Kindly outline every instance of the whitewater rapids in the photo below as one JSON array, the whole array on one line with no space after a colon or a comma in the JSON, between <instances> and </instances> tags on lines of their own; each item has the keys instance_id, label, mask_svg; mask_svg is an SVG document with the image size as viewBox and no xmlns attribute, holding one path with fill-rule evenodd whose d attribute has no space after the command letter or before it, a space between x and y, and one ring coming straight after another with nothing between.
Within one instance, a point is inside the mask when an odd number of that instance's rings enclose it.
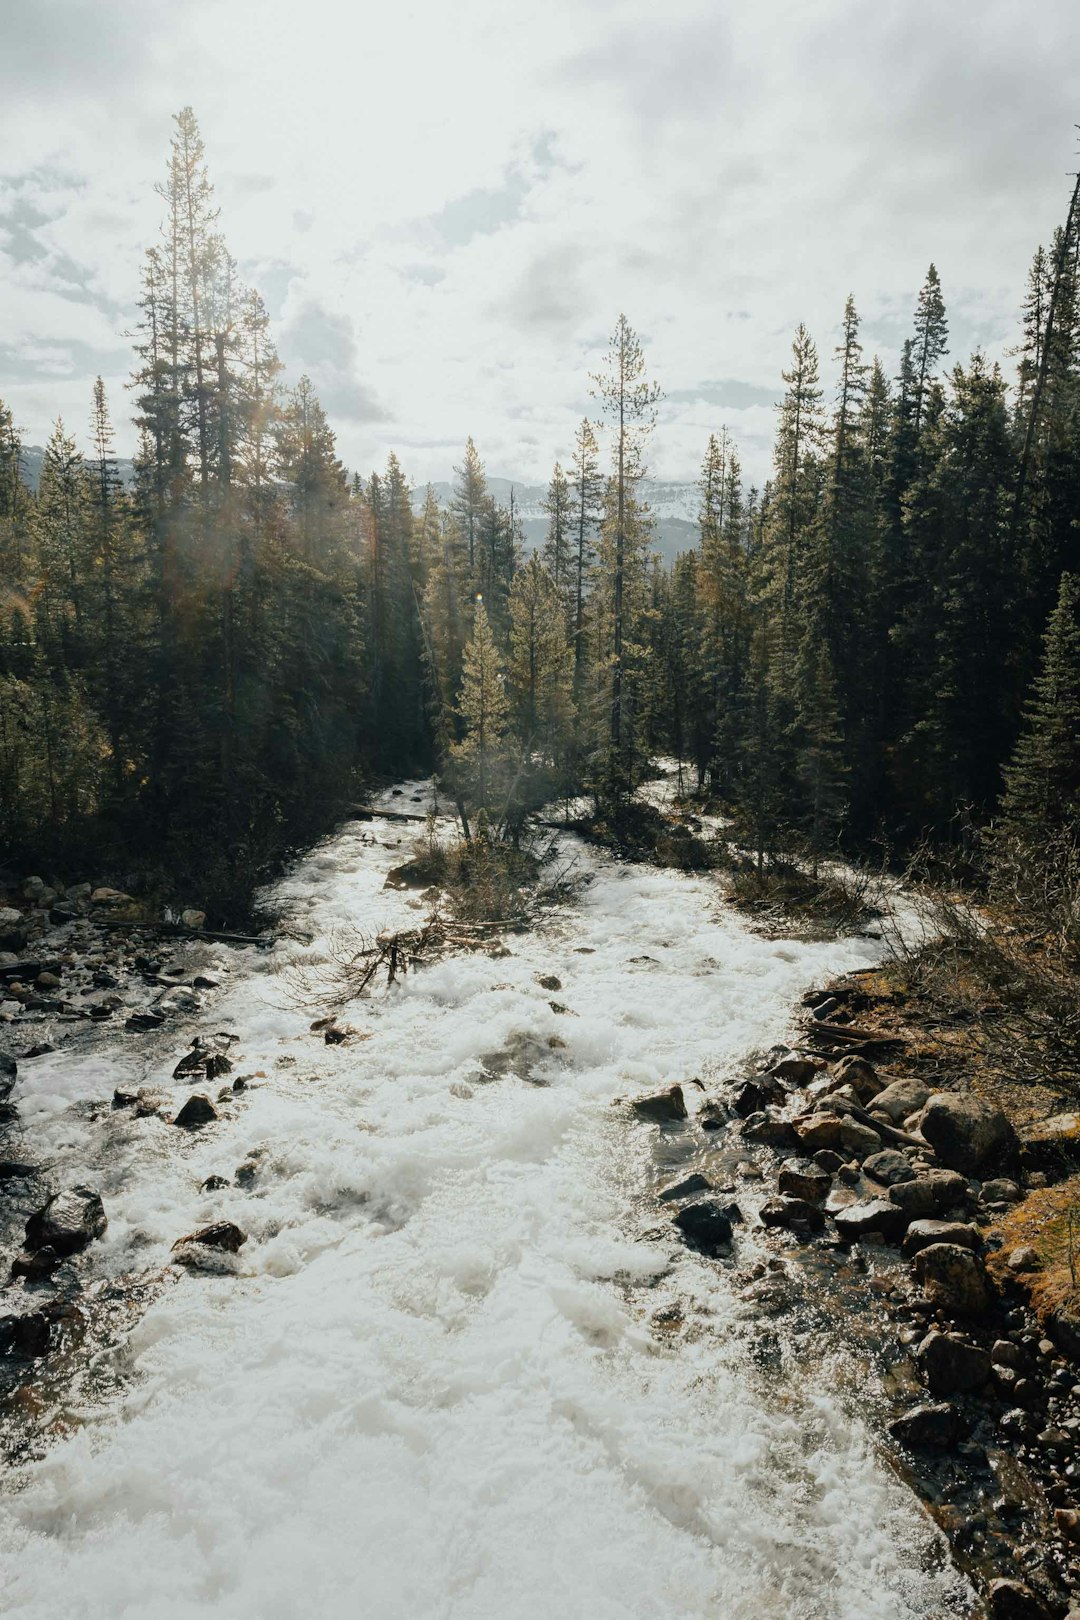
<instances>
[{"instance_id":1,"label":"whitewater rapids","mask_svg":"<svg viewBox=\"0 0 1080 1620\"><path fill-rule=\"evenodd\" d=\"M320 962L335 928L415 926L420 914L383 880L411 851L403 826L382 819L350 825L296 866L273 898L315 942L236 954L228 987L209 1015L148 1062L128 1039L91 1060L61 1051L30 1066L14 1097L40 1155L65 1164L64 1181L101 1185L111 1222L94 1264L117 1275L165 1264L174 1239L211 1219L232 1219L249 1234L235 1277L182 1273L137 1324L124 1350L124 1392L8 1483L0 1514L1 1610L33 1620L690 1620L918 1620L969 1613L970 1595L913 1498L876 1453L852 1403L813 1377L762 1376L747 1353L746 1310L727 1266L692 1255L670 1237L668 1213L654 1202L656 1128L633 1122L613 1101L678 1079L727 1077L788 1027L793 1001L812 981L872 961L872 941L813 944L761 939L721 905L712 879L617 863L568 839L592 884L530 934L508 936L509 956L450 956L345 1014L370 1039L327 1048L287 989L289 961ZM140 1121L106 1151L79 1106L123 1084L163 1081L197 1029L235 1031L238 1073L261 1075L226 1118L190 1138L159 1120ZM200 1193L206 1176L231 1173L256 1150L254 1186ZM664 1334L653 1318L677 1305L689 1328ZM757 1240L743 1227L735 1240L745 1256Z\"/></svg>"}]
</instances>

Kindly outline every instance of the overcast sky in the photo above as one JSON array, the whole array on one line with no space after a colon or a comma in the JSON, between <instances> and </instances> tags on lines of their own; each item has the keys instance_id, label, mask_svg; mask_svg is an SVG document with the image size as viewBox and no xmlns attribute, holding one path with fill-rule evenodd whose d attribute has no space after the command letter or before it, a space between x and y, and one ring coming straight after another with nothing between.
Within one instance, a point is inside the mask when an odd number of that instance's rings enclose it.
<instances>
[{"instance_id":1,"label":"overcast sky","mask_svg":"<svg viewBox=\"0 0 1080 1620\"><path fill-rule=\"evenodd\" d=\"M844 295L854 291L867 341L893 368L928 261L940 270L957 358L978 342L997 357L1015 340L1016 313L1032 251L1064 215L1080 117L1080 5L1071 0L562 0L348 0L4 0L0 79L0 386L29 442L42 442L58 412L82 435L95 373L106 376L124 449L132 447L126 379L142 249L155 239L172 112L189 102L200 119L229 247L268 303L291 381L306 370L316 382L348 465L366 470L395 448L413 479L446 477L471 432L493 473L541 481L589 405L587 377L621 308L642 335L650 368L666 392L650 461L659 477L694 478L709 431L729 425L754 476L766 472L779 379L796 323L805 321L819 345L828 384Z\"/></svg>"}]
</instances>

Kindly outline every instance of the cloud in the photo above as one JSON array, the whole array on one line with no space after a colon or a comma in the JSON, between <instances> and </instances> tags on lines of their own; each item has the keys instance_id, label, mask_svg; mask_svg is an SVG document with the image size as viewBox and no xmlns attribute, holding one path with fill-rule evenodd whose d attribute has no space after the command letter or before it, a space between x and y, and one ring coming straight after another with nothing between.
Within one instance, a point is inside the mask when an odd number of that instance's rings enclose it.
<instances>
[{"instance_id":1,"label":"cloud","mask_svg":"<svg viewBox=\"0 0 1080 1620\"><path fill-rule=\"evenodd\" d=\"M353 423L369 424L387 421L387 414L372 389L358 380L359 348L351 319L343 313L327 309L315 298L309 296L297 301L295 308L290 308L280 334L279 348L282 358L296 375L304 373L311 377L324 408L332 419L338 417Z\"/></svg>"}]
</instances>

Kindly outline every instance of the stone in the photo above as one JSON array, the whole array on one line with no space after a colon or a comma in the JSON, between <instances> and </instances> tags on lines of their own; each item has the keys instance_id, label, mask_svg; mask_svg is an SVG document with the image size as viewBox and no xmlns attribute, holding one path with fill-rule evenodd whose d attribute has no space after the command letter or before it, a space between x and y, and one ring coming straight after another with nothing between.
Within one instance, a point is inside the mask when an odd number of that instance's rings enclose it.
<instances>
[{"instance_id":1,"label":"stone","mask_svg":"<svg viewBox=\"0 0 1080 1620\"><path fill-rule=\"evenodd\" d=\"M773 1064L769 1072L773 1076L792 1085L799 1086L807 1084L818 1071L818 1065L811 1060L793 1055L782 1058Z\"/></svg>"},{"instance_id":2,"label":"stone","mask_svg":"<svg viewBox=\"0 0 1080 1620\"><path fill-rule=\"evenodd\" d=\"M537 975L537 982L541 988L550 991L558 991L562 989L562 982L560 978L552 973L547 975Z\"/></svg>"},{"instance_id":3,"label":"stone","mask_svg":"<svg viewBox=\"0 0 1080 1620\"><path fill-rule=\"evenodd\" d=\"M77 904L64 900L53 903L49 910L49 923L55 927L61 927L79 920L81 913Z\"/></svg>"},{"instance_id":4,"label":"stone","mask_svg":"<svg viewBox=\"0 0 1080 1620\"><path fill-rule=\"evenodd\" d=\"M185 1245L194 1244L236 1254L247 1240L246 1234L232 1222L222 1221L206 1225L178 1240L173 1245L174 1252Z\"/></svg>"},{"instance_id":5,"label":"stone","mask_svg":"<svg viewBox=\"0 0 1080 1620\"><path fill-rule=\"evenodd\" d=\"M935 1243L921 1249L915 1259L915 1273L925 1292L932 1301L952 1313L960 1315L975 1315L986 1311L993 1302L994 1293L982 1262L969 1248L953 1243Z\"/></svg>"},{"instance_id":6,"label":"stone","mask_svg":"<svg viewBox=\"0 0 1080 1620\"><path fill-rule=\"evenodd\" d=\"M710 1200L684 1206L674 1217L674 1223L682 1235L688 1246L709 1257L721 1257L730 1254L733 1229L730 1217L724 1208L716 1202Z\"/></svg>"},{"instance_id":7,"label":"stone","mask_svg":"<svg viewBox=\"0 0 1080 1620\"><path fill-rule=\"evenodd\" d=\"M148 1032L162 1027L165 1022L165 1016L160 1012L147 1009L133 1014L125 1021L125 1029L130 1032Z\"/></svg>"},{"instance_id":8,"label":"stone","mask_svg":"<svg viewBox=\"0 0 1080 1620\"><path fill-rule=\"evenodd\" d=\"M132 896L114 888L103 886L92 891L89 897L92 906L110 908L134 903Z\"/></svg>"},{"instance_id":9,"label":"stone","mask_svg":"<svg viewBox=\"0 0 1080 1620\"><path fill-rule=\"evenodd\" d=\"M184 927L193 931L201 931L206 925L206 911L190 908L181 912L180 921Z\"/></svg>"},{"instance_id":10,"label":"stone","mask_svg":"<svg viewBox=\"0 0 1080 1620\"><path fill-rule=\"evenodd\" d=\"M968 1430L956 1407L948 1402L920 1404L888 1425L889 1433L901 1443L912 1449L948 1449Z\"/></svg>"},{"instance_id":11,"label":"stone","mask_svg":"<svg viewBox=\"0 0 1080 1620\"><path fill-rule=\"evenodd\" d=\"M665 1090L656 1094L635 1099L630 1106L639 1119L662 1124L684 1121L689 1117L681 1085L675 1084Z\"/></svg>"},{"instance_id":12,"label":"stone","mask_svg":"<svg viewBox=\"0 0 1080 1620\"><path fill-rule=\"evenodd\" d=\"M212 1174L203 1181L200 1190L205 1192L218 1191L226 1188L230 1185L228 1179L224 1176L220 1174Z\"/></svg>"},{"instance_id":13,"label":"stone","mask_svg":"<svg viewBox=\"0 0 1080 1620\"><path fill-rule=\"evenodd\" d=\"M894 1184L889 1188L889 1199L913 1219L936 1216L964 1202L967 1196L967 1185L963 1176L953 1171L932 1171L911 1181Z\"/></svg>"},{"instance_id":14,"label":"stone","mask_svg":"<svg viewBox=\"0 0 1080 1620\"><path fill-rule=\"evenodd\" d=\"M1050 1620L1050 1612L1044 1603L1026 1584L1012 1578L996 1578L989 1583L989 1620Z\"/></svg>"},{"instance_id":15,"label":"stone","mask_svg":"<svg viewBox=\"0 0 1080 1620\"><path fill-rule=\"evenodd\" d=\"M971 1392L987 1384L991 1374L991 1359L987 1351L957 1335L931 1331L916 1348L915 1357L933 1394L940 1395Z\"/></svg>"},{"instance_id":16,"label":"stone","mask_svg":"<svg viewBox=\"0 0 1080 1620\"><path fill-rule=\"evenodd\" d=\"M818 1149L812 1156L812 1162L827 1174L832 1175L838 1172L844 1166L845 1161L839 1153L829 1149Z\"/></svg>"},{"instance_id":17,"label":"stone","mask_svg":"<svg viewBox=\"0 0 1080 1620\"><path fill-rule=\"evenodd\" d=\"M1012 1203L1019 1202L1023 1196L1020 1188L1015 1182L1007 1178L998 1178L983 1182L981 1190L981 1196L986 1203Z\"/></svg>"},{"instance_id":18,"label":"stone","mask_svg":"<svg viewBox=\"0 0 1080 1620\"><path fill-rule=\"evenodd\" d=\"M853 1054L841 1059L833 1068L832 1072L835 1079L843 1085L851 1087L860 1103L865 1103L875 1099L886 1088L871 1064L863 1057Z\"/></svg>"},{"instance_id":19,"label":"stone","mask_svg":"<svg viewBox=\"0 0 1080 1620\"><path fill-rule=\"evenodd\" d=\"M51 1246L47 1245L36 1251L25 1250L15 1256L10 1267L9 1284L21 1278L29 1282L39 1282L50 1278L52 1273L61 1262L62 1258Z\"/></svg>"},{"instance_id":20,"label":"stone","mask_svg":"<svg viewBox=\"0 0 1080 1620\"><path fill-rule=\"evenodd\" d=\"M768 1199L758 1212L761 1223L768 1227L781 1227L793 1230L808 1231L820 1231L824 1226L824 1214L817 1204L799 1197L783 1196Z\"/></svg>"},{"instance_id":21,"label":"stone","mask_svg":"<svg viewBox=\"0 0 1080 1620\"><path fill-rule=\"evenodd\" d=\"M96 1190L83 1184L53 1195L42 1209L31 1215L26 1223L26 1246L31 1252L49 1246L58 1254L64 1256L76 1253L103 1234L108 1224L100 1194Z\"/></svg>"},{"instance_id":22,"label":"stone","mask_svg":"<svg viewBox=\"0 0 1080 1620\"><path fill-rule=\"evenodd\" d=\"M908 1225L907 1215L895 1205L883 1199L864 1199L837 1211L834 1217L837 1229L845 1238L857 1240L871 1234L879 1234L889 1241L899 1241Z\"/></svg>"},{"instance_id":23,"label":"stone","mask_svg":"<svg viewBox=\"0 0 1080 1620\"><path fill-rule=\"evenodd\" d=\"M712 1184L707 1177L701 1174L693 1174L683 1180L664 1189L659 1195L660 1201L665 1202L675 1202L687 1197L712 1190Z\"/></svg>"},{"instance_id":24,"label":"stone","mask_svg":"<svg viewBox=\"0 0 1080 1620\"><path fill-rule=\"evenodd\" d=\"M958 1245L975 1250L979 1245L979 1235L977 1229L970 1224L932 1219L920 1219L910 1224L901 1249L905 1257L913 1257L929 1246L942 1243Z\"/></svg>"},{"instance_id":25,"label":"stone","mask_svg":"<svg viewBox=\"0 0 1080 1620\"><path fill-rule=\"evenodd\" d=\"M39 974L35 982L35 988L40 991L46 991L60 989L62 982L60 976L51 972L45 971Z\"/></svg>"},{"instance_id":26,"label":"stone","mask_svg":"<svg viewBox=\"0 0 1080 1620\"><path fill-rule=\"evenodd\" d=\"M173 1124L188 1129L194 1129L216 1120L218 1116L214 1106L206 1096L198 1094L189 1097L173 1120Z\"/></svg>"},{"instance_id":27,"label":"stone","mask_svg":"<svg viewBox=\"0 0 1080 1620\"><path fill-rule=\"evenodd\" d=\"M834 1113L816 1112L796 1120L794 1128L798 1139L809 1152L825 1149L835 1151L840 1148L840 1117Z\"/></svg>"},{"instance_id":28,"label":"stone","mask_svg":"<svg viewBox=\"0 0 1080 1620\"><path fill-rule=\"evenodd\" d=\"M731 1105L738 1116L745 1119L751 1115L763 1111L771 1104L782 1103L786 1097L786 1092L781 1084L766 1074L755 1079L746 1081L735 1094Z\"/></svg>"},{"instance_id":29,"label":"stone","mask_svg":"<svg viewBox=\"0 0 1080 1620\"><path fill-rule=\"evenodd\" d=\"M972 1095L939 1092L931 1095L921 1115L921 1132L942 1164L965 1175L976 1175L985 1168L1002 1169L1016 1163L1019 1153L1019 1139L1003 1111Z\"/></svg>"},{"instance_id":30,"label":"stone","mask_svg":"<svg viewBox=\"0 0 1080 1620\"><path fill-rule=\"evenodd\" d=\"M1037 1250L1032 1245L1023 1245L1011 1250L1007 1258L1007 1264L1010 1270L1016 1273L1021 1273L1035 1271L1041 1269L1041 1259Z\"/></svg>"},{"instance_id":31,"label":"stone","mask_svg":"<svg viewBox=\"0 0 1080 1620\"><path fill-rule=\"evenodd\" d=\"M874 1109L887 1115L895 1126L924 1107L930 1095L930 1090L922 1081L915 1079L903 1079L892 1082L874 1097Z\"/></svg>"},{"instance_id":32,"label":"stone","mask_svg":"<svg viewBox=\"0 0 1080 1620\"><path fill-rule=\"evenodd\" d=\"M886 1186L915 1179L915 1171L910 1162L903 1153L895 1149L888 1148L871 1155L864 1161L863 1170L877 1181Z\"/></svg>"},{"instance_id":33,"label":"stone","mask_svg":"<svg viewBox=\"0 0 1080 1620\"><path fill-rule=\"evenodd\" d=\"M1022 1130L1022 1151L1024 1164L1028 1169L1056 1176L1080 1167L1080 1114L1065 1111L1027 1126Z\"/></svg>"},{"instance_id":34,"label":"stone","mask_svg":"<svg viewBox=\"0 0 1080 1620\"><path fill-rule=\"evenodd\" d=\"M60 1346L66 1340L77 1342L85 1331L86 1321L82 1312L75 1306L59 1300L53 1300L35 1310L0 1318L0 1351L31 1359L39 1359Z\"/></svg>"},{"instance_id":35,"label":"stone","mask_svg":"<svg viewBox=\"0 0 1080 1620\"><path fill-rule=\"evenodd\" d=\"M5 1100L13 1088L17 1078L18 1072L17 1060L8 1054L0 1053L0 1100Z\"/></svg>"},{"instance_id":36,"label":"stone","mask_svg":"<svg viewBox=\"0 0 1080 1620\"><path fill-rule=\"evenodd\" d=\"M843 1117L840 1123L839 1145L841 1150L859 1159L864 1159L878 1152L881 1147L881 1138L873 1128L851 1118Z\"/></svg>"},{"instance_id":37,"label":"stone","mask_svg":"<svg viewBox=\"0 0 1080 1620\"><path fill-rule=\"evenodd\" d=\"M780 1168L778 1179L779 1190L782 1194L819 1204L828 1193L831 1179L829 1174L812 1161L793 1158L784 1161Z\"/></svg>"},{"instance_id":38,"label":"stone","mask_svg":"<svg viewBox=\"0 0 1080 1620\"><path fill-rule=\"evenodd\" d=\"M791 1123L767 1112L761 1112L752 1115L744 1121L741 1130L742 1138L749 1142L769 1147L779 1152L788 1153L795 1151L799 1144L795 1129Z\"/></svg>"}]
</instances>

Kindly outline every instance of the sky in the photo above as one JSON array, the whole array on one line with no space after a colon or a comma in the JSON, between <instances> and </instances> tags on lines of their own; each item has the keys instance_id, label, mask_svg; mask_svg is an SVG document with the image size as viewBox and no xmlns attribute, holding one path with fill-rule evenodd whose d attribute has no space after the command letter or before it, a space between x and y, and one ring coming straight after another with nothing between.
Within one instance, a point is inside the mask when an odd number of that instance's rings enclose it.
<instances>
[{"instance_id":1,"label":"sky","mask_svg":"<svg viewBox=\"0 0 1080 1620\"><path fill-rule=\"evenodd\" d=\"M202 128L225 236L244 278L264 294L289 381L306 372L316 384L348 466L366 472L394 450L415 482L448 477L471 433L491 473L539 483L569 450L577 420L597 410L588 388L620 310L634 325L664 397L648 461L658 478L694 479L710 432L729 427L752 479L766 476L781 375L799 321L815 336L829 390L845 295L854 293L866 343L893 370L928 263L937 263L950 316L952 363L980 344L995 359L1008 354L1032 251L1065 216L1080 123L1080 5L1064 0L664 0L397 0L5 0L0 70L0 391L29 443L43 443L57 415L81 438L87 426L92 379L100 371L110 391L121 450L133 448L127 381L143 250L156 240L172 113L190 103Z\"/></svg>"}]
</instances>

